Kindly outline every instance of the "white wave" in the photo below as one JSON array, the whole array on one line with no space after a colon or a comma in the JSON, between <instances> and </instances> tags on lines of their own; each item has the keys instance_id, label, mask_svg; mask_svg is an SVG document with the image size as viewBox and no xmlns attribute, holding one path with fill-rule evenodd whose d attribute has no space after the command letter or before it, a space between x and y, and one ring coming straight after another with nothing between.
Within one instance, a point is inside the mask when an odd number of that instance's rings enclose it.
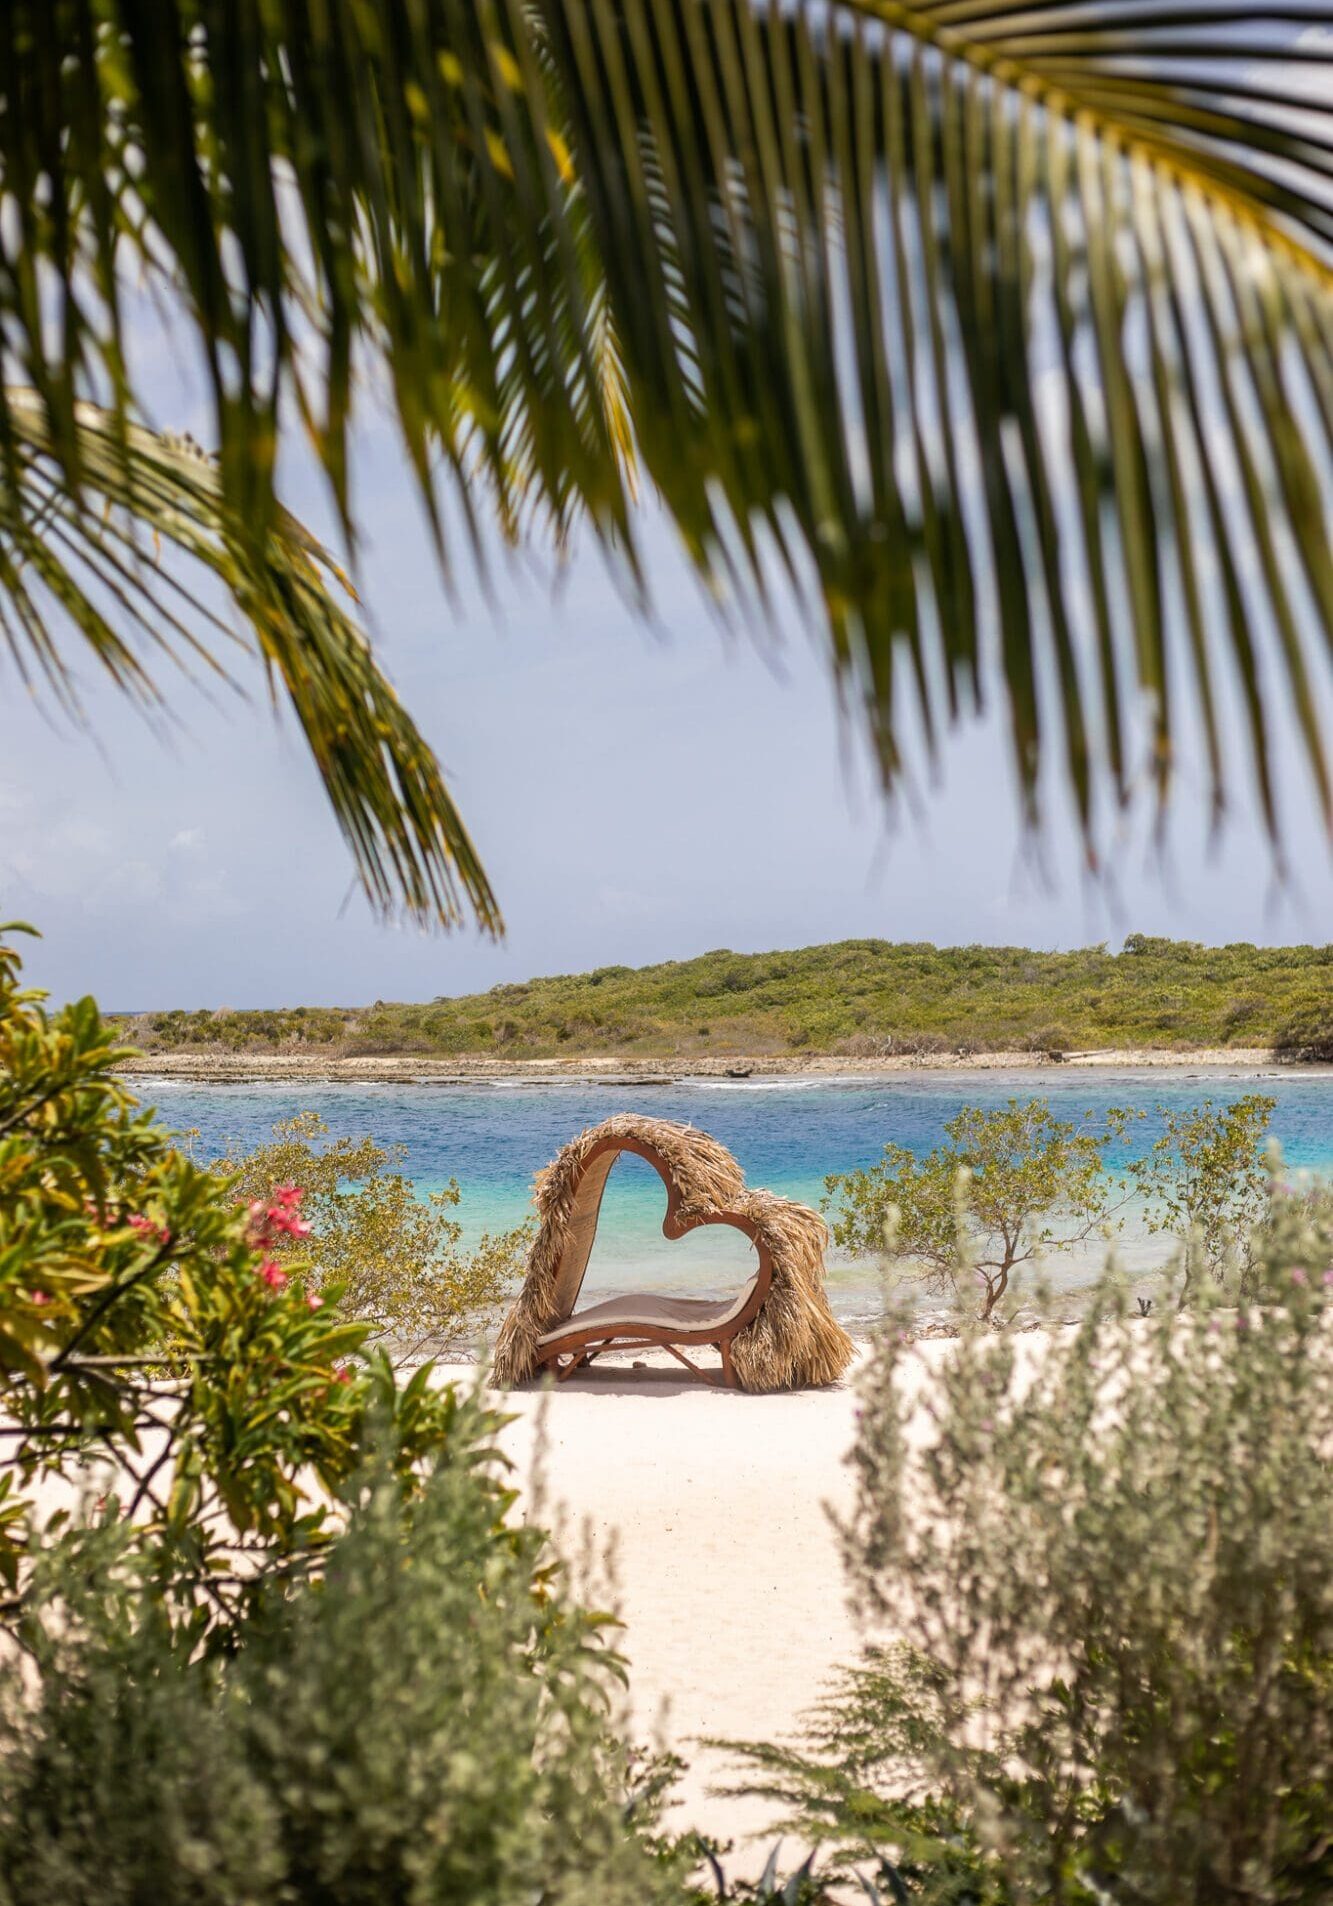
<instances>
[{"instance_id":1,"label":"white wave","mask_svg":"<svg viewBox=\"0 0 1333 1906\"><path fill-rule=\"evenodd\" d=\"M751 1092L774 1091L800 1091L863 1086L872 1089L877 1082L853 1075L831 1075L816 1078L800 1077L769 1077L761 1079L719 1079L703 1078L681 1079L680 1086L708 1090Z\"/></svg>"}]
</instances>

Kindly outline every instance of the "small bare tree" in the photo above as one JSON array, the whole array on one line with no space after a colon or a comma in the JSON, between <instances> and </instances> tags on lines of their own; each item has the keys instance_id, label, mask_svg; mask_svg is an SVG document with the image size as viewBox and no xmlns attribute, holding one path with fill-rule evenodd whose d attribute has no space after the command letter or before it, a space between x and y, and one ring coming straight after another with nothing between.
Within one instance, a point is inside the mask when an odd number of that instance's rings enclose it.
<instances>
[{"instance_id":1,"label":"small bare tree","mask_svg":"<svg viewBox=\"0 0 1333 1906\"><path fill-rule=\"evenodd\" d=\"M1001 1323L998 1307L1009 1292L1015 1274L1040 1255L1073 1248L1113 1223L1124 1196L1104 1168L1104 1150L1124 1135L1132 1113L1113 1107L1098 1128L1057 1119L1045 1100L1011 1101L1002 1111L966 1106L944 1126L946 1141L921 1159L899 1145L886 1145L881 1162L868 1169L826 1178L834 1242L859 1256L888 1255L935 1293L961 1303L966 1279L976 1278L980 1319Z\"/></svg>"}]
</instances>

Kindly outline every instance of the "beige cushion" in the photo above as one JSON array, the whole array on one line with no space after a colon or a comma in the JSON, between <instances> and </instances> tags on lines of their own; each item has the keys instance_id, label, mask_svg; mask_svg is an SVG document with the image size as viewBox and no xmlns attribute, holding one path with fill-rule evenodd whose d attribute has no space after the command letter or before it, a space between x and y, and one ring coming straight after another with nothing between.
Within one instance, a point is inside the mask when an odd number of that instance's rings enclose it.
<instances>
[{"instance_id":1,"label":"beige cushion","mask_svg":"<svg viewBox=\"0 0 1333 1906\"><path fill-rule=\"evenodd\" d=\"M646 1294L615 1297L579 1310L537 1340L544 1346L568 1333L593 1328L626 1331L648 1327L691 1332L723 1328L742 1312L754 1292L757 1279L752 1279L735 1297L718 1300L683 1299Z\"/></svg>"}]
</instances>

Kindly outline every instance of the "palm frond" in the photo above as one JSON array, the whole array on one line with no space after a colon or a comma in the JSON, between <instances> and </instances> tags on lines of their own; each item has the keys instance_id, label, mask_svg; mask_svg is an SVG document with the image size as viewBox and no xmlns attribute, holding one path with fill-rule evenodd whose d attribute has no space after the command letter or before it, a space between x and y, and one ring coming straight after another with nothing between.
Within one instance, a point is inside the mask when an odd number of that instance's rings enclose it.
<instances>
[{"instance_id":1,"label":"palm frond","mask_svg":"<svg viewBox=\"0 0 1333 1906\"><path fill-rule=\"evenodd\" d=\"M188 439L167 439L86 403L76 402L72 420L81 489L72 495L52 447L47 406L36 393L9 388L4 393L11 454L9 477L0 485L0 638L24 679L42 678L70 711L80 712L68 637L76 636L118 686L149 707L161 703L161 665L169 661L228 677L227 649L254 646L275 694L286 698L304 735L368 896L383 913L402 907L412 918L454 926L469 908L484 929L501 930L499 908L432 752L383 675L363 634L334 597L346 581L318 542L278 505L261 537L239 530L213 460ZM223 617L229 603L240 611L240 622Z\"/></svg>"},{"instance_id":2,"label":"palm frond","mask_svg":"<svg viewBox=\"0 0 1333 1906\"><path fill-rule=\"evenodd\" d=\"M146 409L124 366L120 277L128 264L170 290L203 342L213 384L221 500L250 537L269 533L277 422L286 396L298 402L352 535L347 469L356 361L383 365L411 465L447 559L436 479L446 471L479 543L482 499L507 536L588 521L632 591L642 593L629 491L637 459L713 593L762 613L774 559L817 587L831 667L873 738L886 781L901 772L904 699L915 700L932 739L998 675L1029 813L1053 753L1094 844L1101 812L1147 778L1166 802L1187 707L1199 710L1214 805L1250 789L1274 837L1273 723L1289 702L1323 816L1333 822L1329 761L1318 718L1333 651L1333 110L1329 43L1308 0L1242 15L1230 0L1053 0L324 0L14 0L0 11L0 307L11 364L39 394L61 483L80 493L79 396L101 393L118 425ZM15 481L22 436L0 401L0 480ZM1248 765L1232 758L1233 705L1248 737Z\"/></svg>"},{"instance_id":3,"label":"palm frond","mask_svg":"<svg viewBox=\"0 0 1333 1906\"><path fill-rule=\"evenodd\" d=\"M864 709L887 780L900 768L901 692L915 694L930 734L985 690L987 651L998 646L1015 758L1031 811L1053 737L1091 847L1099 795L1123 801L1146 774L1167 798L1183 699L1198 706L1215 806L1247 784L1276 834L1271 758L1278 681L1295 711L1322 815L1333 824L1329 761L1317 715L1332 652L1333 89L1313 94L1292 77L1302 59L1328 74L1333 41L1299 46L1287 66L1274 59L1274 36L1311 11L1248 13L1243 37L1189 1L1157 15L1137 4L1000 4L1000 0L755 6L751 0L535 0L616 325L638 455L673 510L695 558L722 588L740 549L757 587L767 546L817 572L835 670ZM1249 736L1252 778L1227 759L1224 694L1237 698ZM1151 736L1139 759L1129 753L1135 713L1147 703Z\"/></svg>"},{"instance_id":4,"label":"palm frond","mask_svg":"<svg viewBox=\"0 0 1333 1906\"><path fill-rule=\"evenodd\" d=\"M509 48L468 0L341 0L315 7L302 0L14 0L0 11L0 178L16 212L0 239L0 294L14 379L39 391L50 413L53 450L70 482L79 474L71 405L93 382L115 414L129 414L134 396L121 345L125 277L132 271L169 291L200 339L212 386L222 489L240 522L262 526L270 509L280 404L288 393L300 403L352 538L347 476L355 355L364 351L384 365L405 445L440 538L435 466L442 456L465 502L479 477L489 482L502 528L511 533L534 496L562 524L573 497L611 543L629 544L619 445L601 406L586 401L600 368L566 301L571 282L582 298L595 290L577 211L545 222L540 194L570 174L567 149L549 114L538 49L529 34ZM516 462L506 452L517 432L525 444ZM7 425L0 409L0 457L6 453Z\"/></svg>"}]
</instances>

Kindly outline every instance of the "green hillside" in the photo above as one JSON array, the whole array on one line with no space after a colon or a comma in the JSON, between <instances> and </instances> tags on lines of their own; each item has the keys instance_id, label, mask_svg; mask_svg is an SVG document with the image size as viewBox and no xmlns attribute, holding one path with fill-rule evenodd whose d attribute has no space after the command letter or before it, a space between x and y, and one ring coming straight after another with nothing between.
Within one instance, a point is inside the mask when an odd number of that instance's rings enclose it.
<instances>
[{"instance_id":1,"label":"green hillside","mask_svg":"<svg viewBox=\"0 0 1333 1906\"><path fill-rule=\"evenodd\" d=\"M150 1049L299 1050L314 1047L325 1053L479 1055L514 1058L616 1054L684 1057L797 1053L866 1056L1020 1049L1070 1051L1115 1047L1272 1046L1308 1056L1333 1056L1333 945L1267 948L1241 943L1218 948L1133 935L1117 953L1101 945L1060 954L991 946L943 947L862 939L762 955L722 951L637 969L620 966L499 986L482 995L353 1009L301 1008L249 1011L172 1011L125 1018L126 1035Z\"/></svg>"}]
</instances>

